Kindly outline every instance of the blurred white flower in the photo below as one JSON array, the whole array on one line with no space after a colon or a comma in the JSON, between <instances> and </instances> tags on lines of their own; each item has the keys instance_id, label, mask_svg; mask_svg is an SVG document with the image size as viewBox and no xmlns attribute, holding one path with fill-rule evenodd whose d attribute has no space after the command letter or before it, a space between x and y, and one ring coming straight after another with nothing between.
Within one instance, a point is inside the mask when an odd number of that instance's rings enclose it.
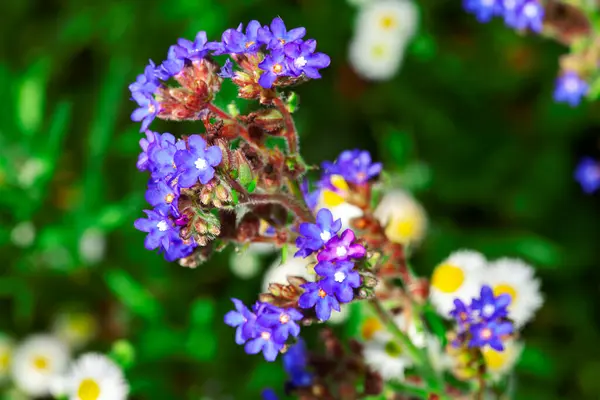
<instances>
[{"instance_id":1,"label":"blurred white flower","mask_svg":"<svg viewBox=\"0 0 600 400\"><path fill-rule=\"evenodd\" d=\"M6 381L9 375L10 369L14 348L14 341L9 337L3 334L0 334L0 384Z\"/></svg>"},{"instance_id":2,"label":"blurred white flower","mask_svg":"<svg viewBox=\"0 0 600 400\"><path fill-rule=\"evenodd\" d=\"M405 43L409 41L414 35L418 26L418 10L415 4L410 0L381 0L369 2L362 7L357 18L356 27L356 35L371 35L374 37L396 37L400 42Z\"/></svg>"},{"instance_id":3,"label":"blurred white flower","mask_svg":"<svg viewBox=\"0 0 600 400\"><path fill-rule=\"evenodd\" d=\"M244 279L249 279L257 275L260 270L261 262L260 255L249 248L242 251L233 251L230 255L229 265L232 272L238 277Z\"/></svg>"},{"instance_id":4,"label":"blurred white flower","mask_svg":"<svg viewBox=\"0 0 600 400\"><path fill-rule=\"evenodd\" d=\"M33 243L36 234L35 227L31 221L25 221L18 224L12 229L11 234L11 240L14 245L22 248L29 247Z\"/></svg>"},{"instance_id":5,"label":"blurred white flower","mask_svg":"<svg viewBox=\"0 0 600 400\"><path fill-rule=\"evenodd\" d=\"M342 230L346 229L350 227L350 221L354 218L362 216L363 212L360 208L345 201L345 195L350 190L348 185L344 178L338 175L333 175L329 178L331 185L335 188L334 190L326 189L322 189L319 195L316 209L317 211L323 208L329 209L332 214L334 219L340 219L342 223Z\"/></svg>"},{"instance_id":6,"label":"blurred white flower","mask_svg":"<svg viewBox=\"0 0 600 400\"><path fill-rule=\"evenodd\" d=\"M495 295L506 293L510 295L512 300L508 307L509 313L509 317L514 321L516 326L520 327L532 319L537 311L543 304L543 298L540 289L540 281L534 277L535 271L531 266L519 259L501 258L489 264L484 276L484 283L492 287Z\"/></svg>"},{"instance_id":7,"label":"blurred white flower","mask_svg":"<svg viewBox=\"0 0 600 400\"><path fill-rule=\"evenodd\" d=\"M47 171L48 167L47 163L40 159L35 158L31 158L26 161L23 165L19 172L18 179L21 186L25 188L32 186L36 181L39 177Z\"/></svg>"},{"instance_id":8,"label":"blurred white flower","mask_svg":"<svg viewBox=\"0 0 600 400\"><path fill-rule=\"evenodd\" d=\"M453 301L457 298L466 302L470 302L472 298L477 296L480 291L482 283L482 275L486 266L486 259L481 253L469 250L461 250L453 253L445 260L436 267L433 272L430 285L430 299L432 303L436 308L440 315L446 318L450 318L449 313L454 307Z\"/></svg>"},{"instance_id":9,"label":"blurred white flower","mask_svg":"<svg viewBox=\"0 0 600 400\"><path fill-rule=\"evenodd\" d=\"M337 325L341 324L346 321L349 317L350 313L349 306L349 304L341 304L339 313L333 309L330 318L326 323L332 324L333 325Z\"/></svg>"},{"instance_id":10,"label":"blurred white flower","mask_svg":"<svg viewBox=\"0 0 600 400\"><path fill-rule=\"evenodd\" d=\"M412 366L412 361L408 356L404 355L400 344L395 341L392 335L387 332L378 332L373 335L373 338L365 343L363 351L366 363L375 371L379 373L385 381L396 380L401 382L404 378L404 373L406 368Z\"/></svg>"},{"instance_id":11,"label":"blurred white flower","mask_svg":"<svg viewBox=\"0 0 600 400\"><path fill-rule=\"evenodd\" d=\"M122 371L119 366L107 357L103 355L94 353L88 353L81 356L70 368L66 378L66 394L70 400L123 400L127 398L129 388Z\"/></svg>"},{"instance_id":12,"label":"blurred white flower","mask_svg":"<svg viewBox=\"0 0 600 400\"><path fill-rule=\"evenodd\" d=\"M427 347L426 345L427 354L433 369L439 373L441 373L452 368L454 361L450 355L446 352L440 341L434 335L429 335L426 341Z\"/></svg>"},{"instance_id":13,"label":"blurred white flower","mask_svg":"<svg viewBox=\"0 0 600 400\"><path fill-rule=\"evenodd\" d=\"M293 255L297 250L295 247L291 246L288 250L288 257L285 263L281 265L281 258L278 258L269 268L264 275L262 288L263 292L267 292L269 284L272 283L287 284L287 276L300 276L310 281L314 281L316 276L314 270L315 261L313 257L303 258L297 257L293 257Z\"/></svg>"},{"instance_id":14,"label":"blurred white flower","mask_svg":"<svg viewBox=\"0 0 600 400\"><path fill-rule=\"evenodd\" d=\"M486 364L486 371L496 380L500 379L503 375L512 370L520 357L524 346L521 342L513 340L503 342L504 351L499 352L486 345L482 350L482 354Z\"/></svg>"},{"instance_id":15,"label":"blurred white flower","mask_svg":"<svg viewBox=\"0 0 600 400\"><path fill-rule=\"evenodd\" d=\"M349 61L356 74L367 80L379 81L391 79L399 69L402 63L405 44L396 37L384 36L368 34L362 35L355 35L350 44L349 53Z\"/></svg>"},{"instance_id":16,"label":"blurred white flower","mask_svg":"<svg viewBox=\"0 0 600 400\"><path fill-rule=\"evenodd\" d=\"M64 372L67 366L69 359L69 354L67 346L60 340L52 336L44 334L29 336L15 350L11 367L12 378L15 384L20 390L29 395L36 397L45 396L50 393L50 386L53 379Z\"/></svg>"},{"instance_id":17,"label":"blurred white flower","mask_svg":"<svg viewBox=\"0 0 600 400\"><path fill-rule=\"evenodd\" d=\"M385 228L386 235L390 241L401 244L408 245L415 245L422 241L425 235L427 226L427 218L423 208L411 195L404 191L400 190L394 190L384 195L373 214Z\"/></svg>"},{"instance_id":18,"label":"blurred white flower","mask_svg":"<svg viewBox=\"0 0 600 400\"><path fill-rule=\"evenodd\" d=\"M53 334L58 338L67 344L73 349L80 349L86 345L96 336L98 329L98 324L96 318L92 314L85 312L65 312L56 316L53 325Z\"/></svg>"},{"instance_id":19,"label":"blurred white flower","mask_svg":"<svg viewBox=\"0 0 600 400\"><path fill-rule=\"evenodd\" d=\"M94 228L90 228L85 230L80 239L79 244L79 253L81 260L88 264L95 264L99 262L104 258L106 247L106 235L101 231Z\"/></svg>"},{"instance_id":20,"label":"blurred white flower","mask_svg":"<svg viewBox=\"0 0 600 400\"><path fill-rule=\"evenodd\" d=\"M427 345L427 336L423 328L417 325L417 321L411 318L407 318L404 312L394 317L394 321L399 328L404 332L405 332L411 341L416 347L423 348Z\"/></svg>"}]
</instances>

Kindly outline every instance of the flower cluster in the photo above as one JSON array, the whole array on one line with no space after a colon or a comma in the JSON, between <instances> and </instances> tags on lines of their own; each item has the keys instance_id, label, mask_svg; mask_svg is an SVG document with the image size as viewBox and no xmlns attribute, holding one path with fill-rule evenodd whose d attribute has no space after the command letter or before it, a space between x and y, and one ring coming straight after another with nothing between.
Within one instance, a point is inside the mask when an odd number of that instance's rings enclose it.
<instances>
[{"instance_id":1,"label":"flower cluster","mask_svg":"<svg viewBox=\"0 0 600 400\"><path fill-rule=\"evenodd\" d=\"M135 220L135 228L148 233L145 242L145 247L149 250L159 249L168 261L172 261L188 256L195 249L196 243L192 237L182 237L182 226L187 224L187 217L179 212L178 204L182 190L189 189L199 184L206 185L214 176L215 172L214 167L218 166L222 159L221 150L216 146L208 146L205 140L199 135L192 135L186 140L176 140L171 134L167 133L161 135L148 131L146 140L141 138L140 143L143 151L138 158L138 170L143 171L149 171L151 176L145 198L154 209L145 211L147 218Z\"/></svg>"},{"instance_id":2,"label":"flower cluster","mask_svg":"<svg viewBox=\"0 0 600 400\"><path fill-rule=\"evenodd\" d=\"M256 20L250 21L244 31L242 23L235 29L228 29L222 34L221 41L208 42L206 33L202 31L197 34L194 40L180 39L169 48L167 59L157 66L151 59L143 71L129 87L132 97L139 107L131 115L132 121L141 122L141 132L145 131L155 118L182 120L186 119L196 120L202 118L209 104L220 89L222 79L230 77L240 88L240 96L247 98L257 98L261 96L261 89L269 89L275 86L286 86L307 79L317 79L321 77L319 70L328 67L331 59L325 54L316 51L317 42L313 39L303 40L306 33L305 27L296 28L288 31L282 19L278 17L271 22L270 26L263 26ZM228 58L221 69L209 56L216 56L229 53L240 67L241 71L234 71L234 65ZM172 77L179 83L179 87L171 87L166 84Z\"/></svg>"},{"instance_id":3,"label":"flower cluster","mask_svg":"<svg viewBox=\"0 0 600 400\"><path fill-rule=\"evenodd\" d=\"M298 322L304 317L297 309L289 308L284 309L267 303L257 302L250 311L239 299L232 299L236 310L228 312L224 318L225 323L236 328L235 340L238 345L245 344L245 351L249 354L255 354L262 352L267 361L274 361L279 353L285 346L290 337L297 337L301 331Z\"/></svg>"},{"instance_id":4,"label":"flower cluster","mask_svg":"<svg viewBox=\"0 0 600 400\"><path fill-rule=\"evenodd\" d=\"M503 342L514 330L513 324L507 319L508 313L507 308L511 301L511 296L507 294L502 294L495 296L490 286L484 285L481 289L479 298L474 298L469 305L465 304L461 299L454 299L454 309L450 311L450 315L454 318L458 325L459 341L454 345L459 346L461 341L468 341L468 346L482 348L487 345L498 351L503 351Z\"/></svg>"},{"instance_id":5,"label":"flower cluster","mask_svg":"<svg viewBox=\"0 0 600 400\"><path fill-rule=\"evenodd\" d=\"M542 32L544 15L544 9L539 0L464 0L464 6L467 11L474 14L480 22L488 22L495 16L499 16L503 18L507 26L520 30L529 29L537 33Z\"/></svg>"},{"instance_id":6,"label":"flower cluster","mask_svg":"<svg viewBox=\"0 0 600 400\"><path fill-rule=\"evenodd\" d=\"M589 84L584 80L574 71L567 71L556 79L554 95L555 102L566 103L573 107L579 105L583 97L587 95L589 91Z\"/></svg>"},{"instance_id":7,"label":"flower cluster","mask_svg":"<svg viewBox=\"0 0 600 400\"><path fill-rule=\"evenodd\" d=\"M288 380L285 385L285 389L286 393L290 392L293 390L310 386L313 382L314 378L312 373L308 369L308 356L305 342L300 338L297 343L291 346L282 356L283 366L288 378ZM263 400L278 400L278 397L273 389L265 389L262 393Z\"/></svg>"}]
</instances>

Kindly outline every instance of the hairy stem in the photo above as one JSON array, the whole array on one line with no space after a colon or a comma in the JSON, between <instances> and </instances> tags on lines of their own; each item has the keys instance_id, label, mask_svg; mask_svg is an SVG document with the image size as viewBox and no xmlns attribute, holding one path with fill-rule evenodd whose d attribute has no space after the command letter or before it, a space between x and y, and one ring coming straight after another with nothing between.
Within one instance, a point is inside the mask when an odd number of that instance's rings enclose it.
<instances>
[{"instance_id":1,"label":"hairy stem","mask_svg":"<svg viewBox=\"0 0 600 400\"><path fill-rule=\"evenodd\" d=\"M271 204L275 203L281 205L290 211L302 222L315 222L315 216L295 198L284 193L264 194L257 194L253 193L248 195L247 200L239 202L242 204Z\"/></svg>"},{"instance_id":2,"label":"hairy stem","mask_svg":"<svg viewBox=\"0 0 600 400\"><path fill-rule=\"evenodd\" d=\"M298 148L298 137L294 122L290 112L289 111L281 98L275 97L273 100L274 103L283 116L284 120L285 133L287 141L290 154L297 154L299 149Z\"/></svg>"},{"instance_id":3,"label":"hairy stem","mask_svg":"<svg viewBox=\"0 0 600 400\"><path fill-rule=\"evenodd\" d=\"M250 137L249 132L246 126L245 126L239 121L235 118L223 110L212 103L209 103L207 106L208 109L219 118L223 120L227 120L232 121L236 124L239 130L240 136L254 148L258 150L261 150L259 146L255 143L254 143Z\"/></svg>"}]
</instances>

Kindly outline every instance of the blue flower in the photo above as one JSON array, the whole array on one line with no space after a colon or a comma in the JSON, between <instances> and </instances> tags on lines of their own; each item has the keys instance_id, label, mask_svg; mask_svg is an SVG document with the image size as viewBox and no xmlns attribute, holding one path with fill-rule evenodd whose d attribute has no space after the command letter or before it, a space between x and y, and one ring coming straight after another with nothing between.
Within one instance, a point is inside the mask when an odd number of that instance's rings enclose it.
<instances>
[{"instance_id":1,"label":"blue flower","mask_svg":"<svg viewBox=\"0 0 600 400\"><path fill-rule=\"evenodd\" d=\"M466 11L470 13L474 14L479 22L489 22L493 16L497 14L499 10L499 0L464 0L463 5Z\"/></svg>"},{"instance_id":2,"label":"blue flower","mask_svg":"<svg viewBox=\"0 0 600 400\"><path fill-rule=\"evenodd\" d=\"M236 327L235 342L239 345L243 344L248 340L255 336L256 322L257 318L255 314L248 309L240 300L233 298L231 299L235 306L236 310L234 311L230 311L224 316L224 321L228 326Z\"/></svg>"},{"instance_id":3,"label":"blue flower","mask_svg":"<svg viewBox=\"0 0 600 400\"><path fill-rule=\"evenodd\" d=\"M160 180L169 181L175 176L176 171L176 167L174 163L174 156L177 151L186 149L185 142L181 140L176 140L171 134L163 134L160 140L151 146L148 150L149 164L149 168L152 178L156 181Z\"/></svg>"},{"instance_id":4,"label":"blue flower","mask_svg":"<svg viewBox=\"0 0 600 400\"><path fill-rule=\"evenodd\" d=\"M170 213L175 216L179 215L177 207L177 201L179 197L179 188L176 186L172 186L163 181L158 181L156 182L150 181L145 196L146 201L155 208L155 210L167 215Z\"/></svg>"},{"instance_id":5,"label":"blue flower","mask_svg":"<svg viewBox=\"0 0 600 400\"><path fill-rule=\"evenodd\" d=\"M261 28L260 35L262 41L267 44L269 49L281 48L283 45L297 41L303 38L306 33L306 29L302 27L295 28L288 31L283 21L280 17L277 17L272 20L269 31L268 27Z\"/></svg>"},{"instance_id":6,"label":"blue flower","mask_svg":"<svg viewBox=\"0 0 600 400\"><path fill-rule=\"evenodd\" d=\"M262 390L261 396L263 400L279 400L279 398L273 389L269 388Z\"/></svg>"},{"instance_id":7,"label":"blue flower","mask_svg":"<svg viewBox=\"0 0 600 400\"><path fill-rule=\"evenodd\" d=\"M180 38L178 41L174 51L178 59L187 59L193 61L199 61L205 57L209 50L206 46L207 44L207 37L206 32L200 30L197 34L193 42L189 40Z\"/></svg>"},{"instance_id":8,"label":"blue flower","mask_svg":"<svg viewBox=\"0 0 600 400\"><path fill-rule=\"evenodd\" d=\"M326 279L330 283L334 293L338 300L342 303L350 302L354 297L354 289L359 287L361 283L359 272L354 271L354 265L352 262L344 261L339 261L334 264L330 262L324 261L318 263L315 267L315 272L320 276Z\"/></svg>"},{"instance_id":9,"label":"blue flower","mask_svg":"<svg viewBox=\"0 0 600 400\"><path fill-rule=\"evenodd\" d=\"M502 321L494 321L490 322L484 322L470 326L471 339L469 342L469 347L477 347L482 348L487 345L488 345L497 351L503 351L504 349L502 341L503 336L512 334L514 329L512 322Z\"/></svg>"},{"instance_id":10,"label":"blue flower","mask_svg":"<svg viewBox=\"0 0 600 400\"><path fill-rule=\"evenodd\" d=\"M144 245L146 249L153 250L160 247L166 250L169 248L173 237L172 234L176 229L171 221L166 214L151 210L144 210L148 218L137 219L134 223L135 228L141 231L149 233L147 234Z\"/></svg>"},{"instance_id":11,"label":"blue flower","mask_svg":"<svg viewBox=\"0 0 600 400\"><path fill-rule=\"evenodd\" d=\"M268 304L267 303L258 317L258 325L271 328L275 340L282 343L286 341L290 335L294 337L298 336L300 332L300 327L296 321L302 320L303 316L298 310L291 308L284 309Z\"/></svg>"},{"instance_id":12,"label":"blue flower","mask_svg":"<svg viewBox=\"0 0 600 400\"><path fill-rule=\"evenodd\" d=\"M271 54L267 55L263 61L258 64L259 68L264 71L261 75L258 82L264 88L271 88L276 80L279 76L286 76L290 73L284 51L282 49L273 51Z\"/></svg>"},{"instance_id":13,"label":"blue flower","mask_svg":"<svg viewBox=\"0 0 600 400\"><path fill-rule=\"evenodd\" d=\"M185 65L185 60L178 56L178 45L174 45L169 48L167 59L157 68L156 73L161 80L165 81L178 74L181 72ZM181 49L179 52L181 53Z\"/></svg>"},{"instance_id":14,"label":"blue flower","mask_svg":"<svg viewBox=\"0 0 600 400\"><path fill-rule=\"evenodd\" d=\"M221 78L227 78L232 79L235 75L235 74L233 70L233 64L229 58L225 62L224 66L223 66L218 74Z\"/></svg>"},{"instance_id":15,"label":"blue flower","mask_svg":"<svg viewBox=\"0 0 600 400\"><path fill-rule=\"evenodd\" d=\"M458 299L454 299L454 308L450 312L450 316L454 318L458 325L460 332L464 332L473 321L472 311L462 300Z\"/></svg>"},{"instance_id":16,"label":"blue flower","mask_svg":"<svg viewBox=\"0 0 600 400\"><path fill-rule=\"evenodd\" d=\"M537 33L541 32L543 27L544 9L538 0L504 0L505 9L504 14L506 24L516 29L523 30L528 28Z\"/></svg>"},{"instance_id":17,"label":"blue flower","mask_svg":"<svg viewBox=\"0 0 600 400\"><path fill-rule=\"evenodd\" d=\"M364 257L366 253L366 249L359 243L354 243L355 235L351 229L346 229L339 238L337 235L333 237L326 243L325 248L320 251L317 256L318 261L345 261L351 259L358 259Z\"/></svg>"},{"instance_id":18,"label":"blue flower","mask_svg":"<svg viewBox=\"0 0 600 400\"><path fill-rule=\"evenodd\" d=\"M183 188L189 188L196 184L199 179L202 184L208 183L214 176L215 172L214 167L218 166L222 159L222 152L218 146L211 146L207 148L207 143L200 135L191 135L188 139L187 143L189 150L178 150L174 156L174 161L177 168L178 185Z\"/></svg>"},{"instance_id":19,"label":"blue flower","mask_svg":"<svg viewBox=\"0 0 600 400\"><path fill-rule=\"evenodd\" d=\"M308 77L312 79L319 79L321 76L318 70L329 66L330 62L330 57L323 53L315 53L316 45L316 40L311 39L301 43L289 43L285 45L284 50L286 55L289 59L288 64L291 74L296 77L300 77L303 73Z\"/></svg>"},{"instance_id":20,"label":"blue flower","mask_svg":"<svg viewBox=\"0 0 600 400\"><path fill-rule=\"evenodd\" d=\"M495 296L491 287L484 284L481 289L479 298L473 299L470 308L473 312L477 312L480 319L487 321L495 320L500 318L504 318L508 316L508 312L507 308L511 301L511 296L508 294L502 294L498 296Z\"/></svg>"},{"instance_id":21,"label":"blue flower","mask_svg":"<svg viewBox=\"0 0 600 400\"><path fill-rule=\"evenodd\" d=\"M160 253L164 251L164 257L167 261L171 262L191 255L197 245L193 239L191 239L184 241L179 235L179 226L171 232L170 244L168 249L163 249L158 252Z\"/></svg>"},{"instance_id":22,"label":"blue flower","mask_svg":"<svg viewBox=\"0 0 600 400\"><path fill-rule=\"evenodd\" d=\"M228 29L223 33L221 42L215 42L208 45L211 50L213 50L213 54L218 55L228 53L235 54L252 53L256 53L260 48L263 43L258 39L258 32L261 27L259 22L255 20L251 20L248 24L244 35L243 30L243 24L240 24L237 29Z\"/></svg>"},{"instance_id":23,"label":"blue flower","mask_svg":"<svg viewBox=\"0 0 600 400\"><path fill-rule=\"evenodd\" d=\"M356 184L362 184L375 177L380 174L382 167L382 163L372 163L371 154L367 151L363 151L356 149L343 151L338 157L334 163L328 162L321 163L326 174L333 174L340 175L348 182Z\"/></svg>"},{"instance_id":24,"label":"blue flower","mask_svg":"<svg viewBox=\"0 0 600 400\"><path fill-rule=\"evenodd\" d=\"M320 194L320 188L316 189L312 191L310 189L310 182L306 179L302 182L300 187L305 201L307 205L310 210L314 210L317 206Z\"/></svg>"},{"instance_id":25,"label":"blue flower","mask_svg":"<svg viewBox=\"0 0 600 400\"><path fill-rule=\"evenodd\" d=\"M323 280L318 282L309 282L300 286L306 291L299 297L298 304L301 308L306 309L315 308L316 315L320 320L325 321L329 319L331 315L331 310L340 311L340 305L335 295L334 289L330 281L326 280Z\"/></svg>"},{"instance_id":26,"label":"blue flower","mask_svg":"<svg viewBox=\"0 0 600 400\"><path fill-rule=\"evenodd\" d=\"M140 92L143 94L152 95L160 85L160 82L155 74L156 66L152 60L149 60L149 65L145 67L144 73L137 76L136 81L129 85L129 89L132 93L136 92Z\"/></svg>"},{"instance_id":27,"label":"blue flower","mask_svg":"<svg viewBox=\"0 0 600 400\"><path fill-rule=\"evenodd\" d=\"M149 152L154 144L160 140L161 135L157 133L149 130L145 132L146 138L140 139L139 143L142 150L138 157L138 160L136 164L138 170L142 171L149 170L150 168ZM169 133L165 135L170 135Z\"/></svg>"},{"instance_id":28,"label":"blue flower","mask_svg":"<svg viewBox=\"0 0 600 400\"><path fill-rule=\"evenodd\" d=\"M282 358L284 368L289 378L289 382L293 388L310 386L313 380L313 376L307 369L308 362L305 341L300 338L297 343L289 348Z\"/></svg>"},{"instance_id":29,"label":"blue flower","mask_svg":"<svg viewBox=\"0 0 600 400\"><path fill-rule=\"evenodd\" d=\"M315 224L306 222L300 224L299 229L299 233L303 236L297 237L296 244L299 250L296 252L295 257L305 257L322 248L341 228L342 224L340 218L334 221L332 213L327 209L323 208L317 213L316 222Z\"/></svg>"},{"instance_id":30,"label":"blue flower","mask_svg":"<svg viewBox=\"0 0 600 400\"><path fill-rule=\"evenodd\" d=\"M283 348L285 343L277 339L274 335L272 329L263 326L257 325L257 331L255 337L246 342L244 349L247 354L257 354L262 351L265 360L271 362L275 360L278 354Z\"/></svg>"},{"instance_id":31,"label":"blue flower","mask_svg":"<svg viewBox=\"0 0 600 400\"><path fill-rule=\"evenodd\" d=\"M600 188L600 163L593 159L589 157L584 157L580 162L577 167L575 171L575 178L580 184L584 192L590 194L594 192Z\"/></svg>"},{"instance_id":32,"label":"blue flower","mask_svg":"<svg viewBox=\"0 0 600 400\"><path fill-rule=\"evenodd\" d=\"M584 81L573 71L569 71L560 76L556 81L556 87L554 93L554 98L556 102L564 102L569 104L573 107L577 106L581 101L581 100L587 93L589 89L589 85Z\"/></svg>"},{"instance_id":33,"label":"blue flower","mask_svg":"<svg viewBox=\"0 0 600 400\"><path fill-rule=\"evenodd\" d=\"M156 101L152 95L144 93L140 91L136 91L132 93L132 97L138 104L139 108L133 111L131 115L131 119L136 122L142 122L140 132L146 131L151 123L157 115L159 113L160 107L159 103Z\"/></svg>"}]
</instances>

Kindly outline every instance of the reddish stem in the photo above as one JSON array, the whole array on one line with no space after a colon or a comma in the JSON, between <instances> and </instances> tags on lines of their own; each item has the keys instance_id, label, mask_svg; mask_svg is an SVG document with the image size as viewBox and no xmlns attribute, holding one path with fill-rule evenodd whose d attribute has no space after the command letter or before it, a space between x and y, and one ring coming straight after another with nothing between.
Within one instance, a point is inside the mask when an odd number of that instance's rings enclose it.
<instances>
[{"instance_id":1,"label":"reddish stem","mask_svg":"<svg viewBox=\"0 0 600 400\"><path fill-rule=\"evenodd\" d=\"M272 100L276 106L281 113L284 119L285 132L288 144L290 154L297 154L298 150L298 138L296 128L290 112L289 111L281 98L276 97Z\"/></svg>"},{"instance_id":2,"label":"reddish stem","mask_svg":"<svg viewBox=\"0 0 600 400\"><path fill-rule=\"evenodd\" d=\"M251 145L256 148L259 149L258 145L255 144L250 137L248 129L241 123L237 119L232 116L212 103L209 103L207 106L208 109L219 118L225 120L229 120L235 122L238 127L239 131L241 137L245 140Z\"/></svg>"}]
</instances>

